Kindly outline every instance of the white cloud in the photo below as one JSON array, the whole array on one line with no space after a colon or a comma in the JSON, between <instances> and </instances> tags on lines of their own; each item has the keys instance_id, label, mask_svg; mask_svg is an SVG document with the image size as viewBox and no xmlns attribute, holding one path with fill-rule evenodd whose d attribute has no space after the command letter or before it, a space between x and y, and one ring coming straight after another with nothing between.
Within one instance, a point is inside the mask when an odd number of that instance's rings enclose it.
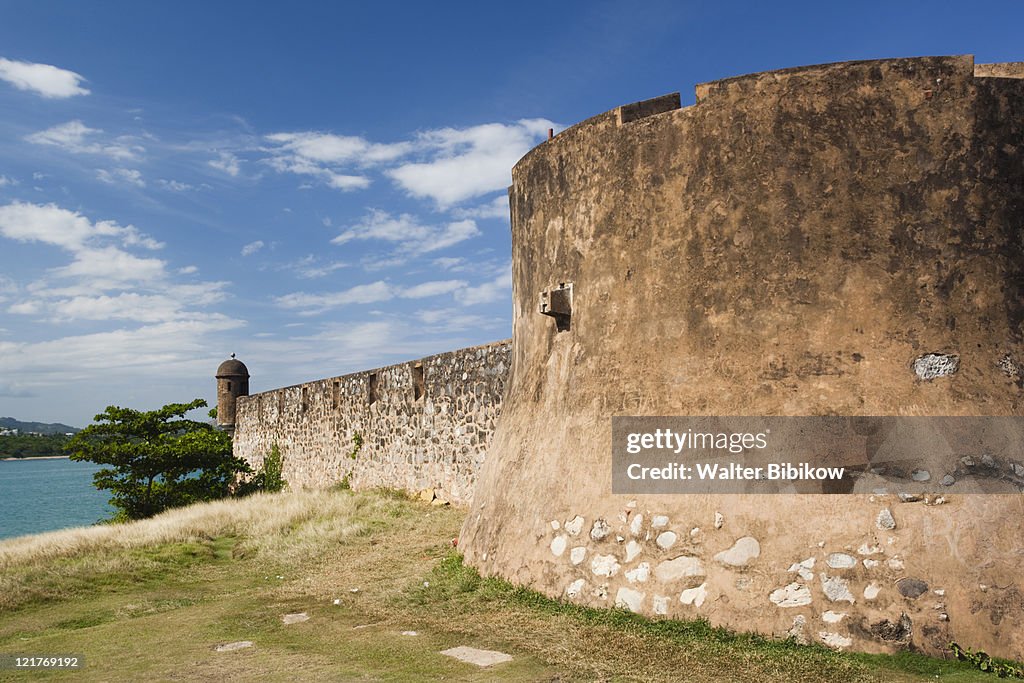
<instances>
[{"instance_id":1,"label":"white cloud","mask_svg":"<svg viewBox=\"0 0 1024 683\"><path fill-rule=\"evenodd\" d=\"M437 281L427 282L403 289L399 294L400 298L418 299L431 297L454 292L466 286L466 282L461 280L447 280L443 281Z\"/></svg>"},{"instance_id":2,"label":"white cloud","mask_svg":"<svg viewBox=\"0 0 1024 683\"><path fill-rule=\"evenodd\" d=\"M195 189L195 187L189 184L170 179L158 179L158 184L162 187L171 191L178 192L182 192Z\"/></svg>"},{"instance_id":3,"label":"white cloud","mask_svg":"<svg viewBox=\"0 0 1024 683\"><path fill-rule=\"evenodd\" d=\"M86 95L91 92L80 85L85 79L80 74L51 65L0 58L0 79L9 83L18 89L33 92L45 98L66 98L78 95Z\"/></svg>"},{"instance_id":4,"label":"white cloud","mask_svg":"<svg viewBox=\"0 0 1024 683\"><path fill-rule=\"evenodd\" d=\"M345 136L315 132L295 132L266 135L266 139L280 146L274 150L277 159L290 156L310 162L333 164L352 162L363 164L392 161L412 151L413 146L406 142L390 144L371 143L363 138L354 136Z\"/></svg>"},{"instance_id":5,"label":"white cloud","mask_svg":"<svg viewBox=\"0 0 1024 683\"><path fill-rule=\"evenodd\" d=\"M428 253L449 247L481 234L473 220L463 220L450 223L443 226L426 226L421 224L416 217L409 214L394 216L384 211L373 209L360 223L345 230L332 240L332 243L341 245L354 240L380 240L400 244L399 253L406 254Z\"/></svg>"},{"instance_id":6,"label":"white cloud","mask_svg":"<svg viewBox=\"0 0 1024 683\"><path fill-rule=\"evenodd\" d=\"M133 225L122 226L112 221L92 221L76 212L61 208L54 204L40 205L17 201L0 207L0 236L23 242L39 242L51 244L73 252L86 249L90 245L109 238L119 241L125 246L140 246L150 249L159 249L164 245L139 232Z\"/></svg>"},{"instance_id":7,"label":"white cloud","mask_svg":"<svg viewBox=\"0 0 1024 683\"><path fill-rule=\"evenodd\" d=\"M509 199L507 193L503 193L489 202L479 206L468 208L457 208L452 211L452 215L458 218L476 218L480 219L501 218L508 220L510 215Z\"/></svg>"},{"instance_id":8,"label":"white cloud","mask_svg":"<svg viewBox=\"0 0 1024 683\"><path fill-rule=\"evenodd\" d=\"M417 147L428 152L429 160L404 164L386 173L412 196L433 199L442 210L466 200L505 188L511 183L510 169L527 151L544 138L548 129L556 125L545 119L523 119L514 124L485 124L463 129L448 128L424 132L417 138Z\"/></svg>"},{"instance_id":9,"label":"white cloud","mask_svg":"<svg viewBox=\"0 0 1024 683\"><path fill-rule=\"evenodd\" d=\"M194 274L198 272L198 267L193 265L189 265L191 266L187 266L179 268L177 272L185 275Z\"/></svg>"},{"instance_id":10,"label":"white cloud","mask_svg":"<svg viewBox=\"0 0 1024 683\"><path fill-rule=\"evenodd\" d=\"M466 287L466 282L459 280L431 281L407 287L401 287L382 281L356 286L343 291L318 294L299 292L293 293L276 298L274 303L283 308L297 310L308 316L334 308L355 304L379 303L397 298L414 299L426 298L459 291Z\"/></svg>"},{"instance_id":11,"label":"white cloud","mask_svg":"<svg viewBox=\"0 0 1024 683\"><path fill-rule=\"evenodd\" d=\"M164 260L136 255L127 249L158 249L165 245L145 235L133 226L122 226L112 221L92 221L78 213L52 205L38 205L15 202L0 208L0 237L26 242L37 242L57 246L73 255L69 264L49 269L45 277L27 285L17 301L7 308L8 313L37 316L55 322L75 320L132 320L143 323L156 323L177 320L206 320L212 315L195 310L223 300L228 282L205 282L182 284L174 282ZM197 272L193 265L177 271L186 274Z\"/></svg>"},{"instance_id":12,"label":"white cloud","mask_svg":"<svg viewBox=\"0 0 1024 683\"><path fill-rule=\"evenodd\" d=\"M271 157L268 162L275 170L281 173L289 173L312 176L321 179L324 183L333 188L345 191L366 188L372 183L366 176L339 173L323 166L312 160L293 155Z\"/></svg>"},{"instance_id":13,"label":"white cloud","mask_svg":"<svg viewBox=\"0 0 1024 683\"><path fill-rule=\"evenodd\" d=\"M281 269L292 272L298 277L305 279L317 279L328 275L340 269L348 267L347 263L339 261L323 262L315 256L311 254L297 260L284 265Z\"/></svg>"},{"instance_id":14,"label":"white cloud","mask_svg":"<svg viewBox=\"0 0 1024 683\"><path fill-rule=\"evenodd\" d=\"M459 269L465 263L465 259L462 257L440 257L432 261L433 265L443 270L452 271Z\"/></svg>"},{"instance_id":15,"label":"white cloud","mask_svg":"<svg viewBox=\"0 0 1024 683\"><path fill-rule=\"evenodd\" d=\"M370 185L371 179L365 175L366 169L382 166L387 167L384 172L410 195L434 200L440 208L447 209L458 203L502 189L510 184L510 170L514 163L546 135L547 129L556 125L545 119L524 119L511 124L490 123L462 129L446 128L419 133L413 140L386 144L372 142L362 137L338 135L313 131L280 133L264 136L270 145L265 162L279 172L316 177L329 186L344 190L362 189ZM488 205L465 210L456 218L489 218L507 215L507 204L498 199Z\"/></svg>"},{"instance_id":16,"label":"white cloud","mask_svg":"<svg viewBox=\"0 0 1024 683\"><path fill-rule=\"evenodd\" d=\"M236 156L228 152L221 151L217 159L210 160L206 163L211 167L221 171L232 177L237 177L240 172L240 161Z\"/></svg>"},{"instance_id":17,"label":"white cloud","mask_svg":"<svg viewBox=\"0 0 1024 683\"><path fill-rule=\"evenodd\" d=\"M472 287L464 287L455 293L456 300L465 305L472 305L495 302L508 299L512 284L511 263L509 263L498 276L493 279Z\"/></svg>"},{"instance_id":18,"label":"white cloud","mask_svg":"<svg viewBox=\"0 0 1024 683\"><path fill-rule=\"evenodd\" d=\"M389 144L373 143L361 137L308 131L302 132L277 133L265 136L265 140L273 144L269 151L271 155L266 161L278 172L316 177L330 187L345 191L364 189L371 184L371 179L360 173L343 172L346 167L364 167L393 161L413 150L413 144L406 142Z\"/></svg>"},{"instance_id":19,"label":"white cloud","mask_svg":"<svg viewBox=\"0 0 1024 683\"><path fill-rule=\"evenodd\" d=\"M0 175L0 187L11 186L18 185L18 181L5 175Z\"/></svg>"},{"instance_id":20,"label":"white cloud","mask_svg":"<svg viewBox=\"0 0 1024 683\"><path fill-rule=\"evenodd\" d=\"M103 182L110 184L126 183L140 187L145 187L146 183L143 179L140 171L132 169L120 168L116 168L111 170L101 169L97 169L97 178Z\"/></svg>"},{"instance_id":21,"label":"white cloud","mask_svg":"<svg viewBox=\"0 0 1024 683\"><path fill-rule=\"evenodd\" d=\"M158 279L164 275L166 262L151 258L141 258L113 246L82 249L76 252L74 261L70 264L53 270L54 275L66 278L85 278L90 280L91 286L107 289L129 283L148 282Z\"/></svg>"},{"instance_id":22,"label":"white cloud","mask_svg":"<svg viewBox=\"0 0 1024 683\"><path fill-rule=\"evenodd\" d=\"M25 136L26 140L33 144L52 146L74 153L103 155L119 160L134 159L146 149L138 145L132 137L122 136L113 140L101 141L97 140L104 131L88 127L78 119Z\"/></svg>"},{"instance_id":23,"label":"white cloud","mask_svg":"<svg viewBox=\"0 0 1024 683\"><path fill-rule=\"evenodd\" d=\"M241 256L246 257L250 256L261 250L266 244L261 240L256 240L243 246L241 250Z\"/></svg>"},{"instance_id":24,"label":"white cloud","mask_svg":"<svg viewBox=\"0 0 1024 683\"><path fill-rule=\"evenodd\" d=\"M322 294L311 294L303 292L297 292L275 298L275 302L278 306L289 309L305 309L311 313L321 312L328 309L353 304L375 303L392 299L394 295L392 286L382 280L370 284L358 285L344 291Z\"/></svg>"}]
</instances>

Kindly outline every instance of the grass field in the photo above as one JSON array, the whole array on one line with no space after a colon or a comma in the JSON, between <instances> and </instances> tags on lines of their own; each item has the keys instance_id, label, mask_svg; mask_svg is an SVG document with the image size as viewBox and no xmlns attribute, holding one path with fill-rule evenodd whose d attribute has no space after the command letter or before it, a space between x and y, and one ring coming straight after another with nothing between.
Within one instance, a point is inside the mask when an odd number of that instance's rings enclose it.
<instances>
[{"instance_id":1,"label":"grass field","mask_svg":"<svg viewBox=\"0 0 1024 683\"><path fill-rule=\"evenodd\" d=\"M480 578L452 548L464 511L425 504L388 492L327 491L274 494L189 507L134 524L91 527L0 542L0 654L84 656L85 668L75 672L0 671L0 680L151 681L349 681L354 680L455 681L961 681L994 679L964 664L907 654L896 657L844 654L715 629L702 622L652 621L618 610L593 610L558 602L498 580ZM511 653L513 661L484 669L438 654L459 644ZM251 640L254 646L229 652L216 652L216 645ZM305 611L310 620L285 626L282 616Z\"/></svg>"}]
</instances>

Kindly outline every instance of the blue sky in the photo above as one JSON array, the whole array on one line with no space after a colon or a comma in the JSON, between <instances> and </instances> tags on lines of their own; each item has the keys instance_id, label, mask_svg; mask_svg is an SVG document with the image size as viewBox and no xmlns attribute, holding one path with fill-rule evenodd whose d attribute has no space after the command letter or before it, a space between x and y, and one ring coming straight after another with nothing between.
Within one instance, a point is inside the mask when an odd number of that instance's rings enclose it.
<instances>
[{"instance_id":1,"label":"blue sky","mask_svg":"<svg viewBox=\"0 0 1024 683\"><path fill-rule=\"evenodd\" d=\"M833 61L933 54L975 54L978 62L1024 61L1024 5L1017 3L744 3L624 2L497 3L0 2L0 415L84 426L108 404L145 408L214 395L213 370L233 351L251 368L253 391L369 368L510 336L510 239L505 192L513 163L547 134L621 104L679 90L690 104L695 83L751 72Z\"/></svg>"}]
</instances>

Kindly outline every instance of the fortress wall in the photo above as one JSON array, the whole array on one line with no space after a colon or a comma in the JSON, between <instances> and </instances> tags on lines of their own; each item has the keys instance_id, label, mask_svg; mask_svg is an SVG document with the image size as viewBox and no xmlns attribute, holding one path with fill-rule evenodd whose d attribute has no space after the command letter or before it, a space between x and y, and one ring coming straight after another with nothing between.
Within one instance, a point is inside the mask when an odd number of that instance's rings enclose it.
<instances>
[{"instance_id":1,"label":"fortress wall","mask_svg":"<svg viewBox=\"0 0 1024 683\"><path fill-rule=\"evenodd\" d=\"M937 654L952 640L996 654L1024 658L1024 633L1017 618L1024 606L1022 503L1021 495L948 495L941 504L903 503L894 496L617 496L611 494L611 415L1021 415L1022 339L1022 105L1020 79L976 78L970 56L853 62L752 75L698 86L698 104L684 109L639 106L595 116L534 149L514 168L510 198L513 236L514 330L509 390L460 541L467 562L487 573L596 607L621 604L644 614L708 618L716 624L870 651L912 647ZM562 283L572 283L572 315L566 330L538 311L539 296ZM956 374L923 382L912 370L914 359L931 352L959 355ZM828 566L833 552L854 558L854 566Z\"/></svg>"},{"instance_id":2,"label":"fortress wall","mask_svg":"<svg viewBox=\"0 0 1024 683\"><path fill-rule=\"evenodd\" d=\"M510 343L506 341L441 354L401 364L269 391L238 399L234 451L257 468L276 442L284 458L284 477L292 487L319 488L334 485L346 477L354 488L388 487L416 491L436 488L438 497L460 503L470 502L477 475L500 411L508 369ZM364 444L353 457L354 437L358 432Z\"/></svg>"}]
</instances>

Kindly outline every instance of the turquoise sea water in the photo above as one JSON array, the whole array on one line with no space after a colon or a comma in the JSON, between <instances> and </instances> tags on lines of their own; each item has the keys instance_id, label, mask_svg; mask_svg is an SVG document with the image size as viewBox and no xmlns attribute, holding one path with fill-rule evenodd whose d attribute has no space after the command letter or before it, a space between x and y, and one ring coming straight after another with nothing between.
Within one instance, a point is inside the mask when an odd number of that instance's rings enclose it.
<instances>
[{"instance_id":1,"label":"turquoise sea water","mask_svg":"<svg viewBox=\"0 0 1024 683\"><path fill-rule=\"evenodd\" d=\"M108 504L109 492L100 492L93 486L92 475L101 467L92 463L74 462L67 459L27 459L16 461L0 461L0 539L76 526L89 525L112 515L113 511Z\"/></svg>"}]
</instances>

